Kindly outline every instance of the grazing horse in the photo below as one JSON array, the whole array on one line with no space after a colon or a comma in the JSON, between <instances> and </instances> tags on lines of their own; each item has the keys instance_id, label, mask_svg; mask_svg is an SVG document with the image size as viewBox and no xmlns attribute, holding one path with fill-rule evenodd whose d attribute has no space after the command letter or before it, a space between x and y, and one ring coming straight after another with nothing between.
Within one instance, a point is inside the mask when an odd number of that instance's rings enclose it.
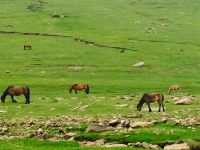
<instances>
[{"instance_id":1,"label":"grazing horse","mask_svg":"<svg viewBox=\"0 0 200 150\"><path fill-rule=\"evenodd\" d=\"M148 106L149 110L150 113L152 111L150 107L150 103L152 103L157 102L159 105L159 109L158 111L159 113L162 105L163 111L165 111L163 101L164 103L164 98L163 94L157 93L152 93L150 94L143 94L143 95L137 106L137 110L140 111L141 111L142 106L145 102Z\"/></svg>"},{"instance_id":2,"label":"grazing horse","mask_svg":"<svg viewBox=\"0 0 200 150\"><path fill-rule=\"evenodd\" d=\"M31 50L32 48L32 46L30 45L24 45L24 50Z\"/></svg>"},{"instance_id":3,"label":"grazing horse","mask_svg":"<svg viewBox=\"0 0 200 150\"><path fill-rule=\"evenodd\" d=\"M177 83L176 85L171 85L168 90L168 94L171 94L172 91L177 91L181 88L180 87Z\"/></svg>"},{"instance_id":4,"label":"grazing horse","mask_svg":"<svg viewBox=\"0 0 200 150\"><path fill-rule=\"evenodd\" d=\"M89 94L89 85L84 83L75 83L77 84L73 84L69 90L69 91L71 95L72 91L73 89L77 95L77 90L85 90L86 94Z\"/></svg>"},{"instance_id":5,"label":"grazing horse","mask_svg":"<svg viewBox=\"0 0 200 150\"><path fill-rule=\"evenodd\" d=\"M1 102L4 103L5 101L6 96L9 95L11 96L12 102L13 103L18 103L16 102L18 101L14 100L14 96L18 96L22 94L25 96L26 100L25 104L29 104L30 102L30 91L28 87L21 87L13 86L9 86L4 92L2 96L1 97Z\"/></svg>"}]
</instances>

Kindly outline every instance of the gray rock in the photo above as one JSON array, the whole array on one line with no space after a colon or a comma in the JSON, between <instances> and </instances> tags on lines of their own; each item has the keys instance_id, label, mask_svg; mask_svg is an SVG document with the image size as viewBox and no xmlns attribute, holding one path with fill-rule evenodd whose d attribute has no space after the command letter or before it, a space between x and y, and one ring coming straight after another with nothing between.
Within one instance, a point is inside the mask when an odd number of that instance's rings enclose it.
<instances>
[{"instance_id":1,"label":"gray rock","mask_svg":"<svg viewBox=\"0 0 200 150\"><path fill-rule=\"evenodd\" d=\"M127 147L127 145L123 144L116 144L112 143L108 143L103 146L102 147L110 148L111 147Z\"/></svg>"},{"instance_id":2,"label":"gray rock","mask_svg":"<svg viewBox=\"0 0 200 150\"><path fill-rule=\"evenodd\" d=\"M121 121L118 117L117 119L112 120L107 124L110 126L115 127L121 123Z\"/></svg>"},{"instance_id":3,"label":"gray rock","mask_svg":"<svg viewBox=\"0 0 200 150\"><path fill-rule=\"evenodd\" d=\"M99 132L104 130L104 126L100 125L90 125L86 130L85 132Z\"/></svg>"},{"instance_id":4,"label":"gray rock","mask_svg":"<svg viewBox=\"0 0 200 150\"><path fill-rule=\"evenodd\" d=\"M130 123L130 127L135 128L139 128L148 127L152 125L152 123L150 122L132 122L134 123Z\"/></svg>"},{"instance_id":5,"label":"gray rock","mask_svg":"<svg viewBox=\"0 0 200 150\"><path fill-rule=\"evenodd\" d=\"M178 144L167 145L163 148L166 150L190 150L190 147L186 144L188 143L182 143Z\"/></svg>"},{"instance_id":6,"label":"gray rock","mask_svg":"<svg viewBox=\"0 0 200 150\"><path fill-rule=\"evenodd\" d=\"M139 62L135 64L134 63L133 67L140 67L144 66L144 62Z\"/></svg>"}]
</instances>

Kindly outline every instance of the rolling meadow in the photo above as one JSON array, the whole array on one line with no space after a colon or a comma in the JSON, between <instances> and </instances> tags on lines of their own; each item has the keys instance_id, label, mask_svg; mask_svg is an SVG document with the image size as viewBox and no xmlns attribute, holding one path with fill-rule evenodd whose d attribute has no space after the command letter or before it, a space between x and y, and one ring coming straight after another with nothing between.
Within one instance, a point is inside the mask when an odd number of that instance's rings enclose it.
<instances>
[{"instance_id":1,"label":"rolling meadow","mask_svg":"<svg viewBox=\"0 0 200 150\"><path fill-rule=\"evenodd\" d=\"M103 145L107 143L115 143L124 144L128 147L120 148L111 147L110 149L139 149L144 147L129 143L145 142L158 145L160 150L170 143L180 143L187 142L191 149L198 149L200 140L199 116L200 80L200 51L200 32L199 28L200 2L196 0L156 0L55 0L0 0L0 94L4 92L9 85L29 86L31 93L30 105L25 104L25 99L23 95L15 97L18 103L11 103L11 97L7 97L5 103L0 103L0 149L108 149L102 145L88 146L88 142L92 142L103 139L105 140ZM137 122L150 122L151 126L145 127L116 128L112 130L96 132L85 132L93 124L106 124L116 118L128 120L132 123ZM151 104L153 112L149 113L147 105L144 105L140 114L136 110L136 106L143 94L153 92L164 93L166 112L158 112L158 103ZM86 95L84 91L69 93L69 89L73 83L87 83L90 87L90 93ZM188 105L178 105L174 104L173 98L186 96L192 97L193 102ZM168 87L173 84L180 84L180 90L169 95ZM31 44L32 50L23 50L24 44ZM144 62L144 66L138 67L132 66L139 62Z\"/></svg>"}]
</instances>

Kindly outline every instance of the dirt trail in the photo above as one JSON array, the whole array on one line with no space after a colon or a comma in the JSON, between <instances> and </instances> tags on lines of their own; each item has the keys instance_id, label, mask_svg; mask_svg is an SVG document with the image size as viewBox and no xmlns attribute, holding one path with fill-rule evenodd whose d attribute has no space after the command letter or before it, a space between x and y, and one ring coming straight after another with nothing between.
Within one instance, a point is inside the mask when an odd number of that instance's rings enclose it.
<instances>
[{"instance_id":1,"label":"dirt trail","mask_svg":"<svg viewBox=\"0 0 200 150\"><path fill-rule=\"evenodd\" d=\"M100 44L92 41L88 41L88 40L77 37L70 36L57 34L49 34L45 33L31 32L24 32L8 31L0 31L0 34L10 34L23 35L38 36L44 36L55 37L59 37L70 38L76 41L77 42L84 43L84 44L98 47L107 48L114 49L122 51L126 50L127 52L127 50L130 51L139 51L135 49L124 48L126 47L111 46Z\"/></svg>"}]
</instances>

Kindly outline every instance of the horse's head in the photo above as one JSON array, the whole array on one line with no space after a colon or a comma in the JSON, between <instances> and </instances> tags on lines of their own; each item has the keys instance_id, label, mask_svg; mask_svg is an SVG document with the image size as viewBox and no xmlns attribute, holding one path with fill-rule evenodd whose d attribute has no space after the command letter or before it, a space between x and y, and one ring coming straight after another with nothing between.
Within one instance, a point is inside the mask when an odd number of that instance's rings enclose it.
<instances>
[{"instance_id":1,"label":"horse's head","mask_svg":"<svg viewBox=\"0 0 200 150\"><path fill-rule=\"evenodd\" d=\"M4 103L5 101L5 97L1 96L1 102Z\"/></svg>"},{"instance_id":2,"label":"horse's head","mask_svg":"<svg viewBox=\"0 0 200 150\"><path fill-rule=\"evenodd\" d=\"M142 97L137 105L137 111L141 111L141 109L144 103L145 103L145 99L148 94L143 94L143 96Z\"/></svg>"},{"instance_id":3,"label":"horse's head","mask_svg":"<svg viewBox=\"0 0 200 150\"><path fill-rule=\"evenodd\" d=\"M142 106L138 104L137 107L137 111L141 111L141 108Z\"/></svg>"},{"instance_id":4,"label":"horse's head","mask_svg":"<svg viewBox=\"0 0 200 150\"><path fill-rule=\"evenodd\" d=\"M69 91L70 95L72 92L72 88L70 88Z\"/></svg>"}]
</instances>

